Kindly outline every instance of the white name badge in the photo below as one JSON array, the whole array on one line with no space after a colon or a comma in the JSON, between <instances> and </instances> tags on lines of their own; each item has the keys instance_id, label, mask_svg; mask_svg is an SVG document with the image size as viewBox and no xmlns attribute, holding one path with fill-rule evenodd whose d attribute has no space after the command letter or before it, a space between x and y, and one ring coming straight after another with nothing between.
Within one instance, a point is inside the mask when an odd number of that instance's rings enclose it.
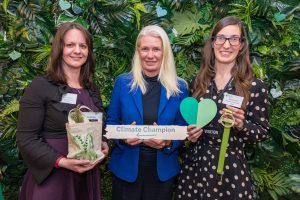
<instances>
[{"instance_id":1,"label":"white name badge","mask_svg":"<svg viewBox=\"0 0 300 200\"><path fill-rule=\"evenodd\" d=\"M74 104L76 104L77 98L77 94L69 93L65 93L67 94L63 94L62 97L61 103Z\"/></svg>"},{"instance_id":2,"label":"white name badge","mask_svg":"<svg viewBox=\"0 0 300 200\"><path fill-rule=\"evenodd\" d=\"M102 113L100 112L82 112L83 115L91 122L102 122Z\"/></svg>"},{"instance_id":3,"label":"white name badge","mask_svg":"<svg viewBox=\"0 0 300 200\"><path fill-rule=\"evenodd\" d=\"M177 126L173 125L167 126L142 125L141 125L108 125L107 124L106 129L107 132L105 136L109 139L126 139L130 138L149 139L153 139L174 140L183 140L188 136L187 131L187 126Z\"/></svg>"},{"instance_id":4,"label":"white name badge","mask_svg":"<svg viewBox=\"0 0 300 200\"><path fill-rule=\"evenodd\" d=\"M244 97L239 96L230 94L228 93L224 93L224 97L222 103L228 105L233 106L237 108L241 108L241 107Z\"/></svg>"}]
</instances>

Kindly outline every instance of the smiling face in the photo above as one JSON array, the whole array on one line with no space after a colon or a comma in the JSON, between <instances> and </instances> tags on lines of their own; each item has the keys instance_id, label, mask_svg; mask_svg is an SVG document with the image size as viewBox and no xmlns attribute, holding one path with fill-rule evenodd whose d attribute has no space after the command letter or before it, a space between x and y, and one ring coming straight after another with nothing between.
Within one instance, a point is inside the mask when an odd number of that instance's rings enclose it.
<instances>
[{"instance_id":1,"label":"smiling face","mask_svg":"<svg viewBox=\"0 0 300 200\"><path fill-rule=\"evenodd\" d=\"M163 56L163 48L162 41L160 38L151 36L142 36L139 40L139 44L138 51L142 66L142 69L145 75L152 77L158 75L159 73L162 62Z\"/></svg>"},{"instance_id":2,"label":"smiling face","mask_svg":"<svg viewBox=\"0 0 300 200\"><path fill-rule=\"evenodd\" d=\"M222 39L226 38L226 40L224 44L219 44L216 40L216 38L213 42L213 45L215 57L215 64L218 65L222 65L226 64L227 65L234 66L237 57L239 53L240 49L242 49L242 43L240 42L236 45L231 45L229 39L227 39L227 38L231 38L232 42L233 41L237 38L241 38L241 31L239 26L237 25L228 25L221 29L215 36Z\"/></svg>"},{"instance_id":3,"label":"smiling face","mask_svg":"<svg viewBox=\"0 0 300 200\"><path fill-rule=\"evenodd\" d=\"M65 70L69 68L75 69L79 69L80 70L82 65L87 61L88 53L88 46L85 38L83 33L80 30L76 29L72 29L68 31L67 31L64 37L64 41L63 56L62 55L63 63L63 67Z\"/></svg>"}]
</instances>

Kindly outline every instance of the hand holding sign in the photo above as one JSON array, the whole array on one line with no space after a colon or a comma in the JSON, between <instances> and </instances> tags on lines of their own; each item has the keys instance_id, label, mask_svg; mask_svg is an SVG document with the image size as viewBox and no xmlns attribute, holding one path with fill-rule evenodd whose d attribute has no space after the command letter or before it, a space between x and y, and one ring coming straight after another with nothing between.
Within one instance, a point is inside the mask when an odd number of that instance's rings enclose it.
<instances>
[{"instance_id":1,"label":"hand holding sign","mask_svg":"<svg viewBox=\"0 0 300 200\"><path fill-rule=\"evenodd\" d=\"M125 143L129 145L133 145L131 146L142 143L144 141L142 139L136 138L126 138L128 139L124 139L124 143ZM132 125L136 125L136 122L134 121L130 124Z\"/></svg>"}]
</instances>

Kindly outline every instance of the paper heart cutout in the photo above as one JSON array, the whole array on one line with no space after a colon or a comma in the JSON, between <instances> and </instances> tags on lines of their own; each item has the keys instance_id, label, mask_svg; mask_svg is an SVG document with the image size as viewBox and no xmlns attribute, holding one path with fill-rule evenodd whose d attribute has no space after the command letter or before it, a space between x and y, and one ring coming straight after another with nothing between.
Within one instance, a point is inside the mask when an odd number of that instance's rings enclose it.
<instances>
[{"instance_id":1,"label":"paper heart cutout","mask_svg":"<svg viewBox=\"0 0 300 200\"><path fill-rule=\"evenodd\" d=\"M183 117L188 124L196 124L197 120L198 106L198 101L194 98L190 97L184 98L180 105L180 111Z\"/></svg>"},{"instance_id":2,"label":"paper heart cutout","mask_svg":"<svg viewBox=\"0 0 300 200\"><path fill-rule=\"evenodd\" d=\"M213 120L213 119L216 115L217 111L217 106L215 102L213 100L209 99L204 99L198 103L196 99L191 97L187 97L181 102L180 107L180 111L183 117L188 124L197 124L195 125L202 128L203 127Z\"/></svg>"}]
</instances>

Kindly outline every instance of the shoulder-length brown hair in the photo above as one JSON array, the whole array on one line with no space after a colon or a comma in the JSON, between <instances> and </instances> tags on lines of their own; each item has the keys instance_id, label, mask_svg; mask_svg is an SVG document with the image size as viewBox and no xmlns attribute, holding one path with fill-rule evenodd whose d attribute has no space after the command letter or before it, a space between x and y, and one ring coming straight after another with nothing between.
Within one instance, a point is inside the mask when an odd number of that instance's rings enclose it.
<instances>
[{"instance_id":1,"label":"shoulder-length brown hair","mask_svg":"<svg viewBox=\"0 0 300 200\"><path fill-rule=\"evenodd\" d=\"M202 63L199 71L195 79L194 85L192 86L193 96L198 99L205 94L212 80L215 76L215 57L213 48L214 37L225 27L229 25L236 25L240 28L241 32L241 42L242 48L239 52L236 59L236 65L232 68L231 73L233 77L233 82L237 95L245 97L241 108L245 109L248 102L250 98L250 92L251 84L253 77L253 73L252 68L250 63L249 52L249 46L247 38L247 34L244 26L242 22L239 18L232 16L227 16L218 21L214 27L205 45L203 50Z\"/></svg>"},{"instance_id":2,"label":"shoulder-length brown hair","mask_svg":"<svg viewBox=\"0 0 300 200\"><path fill-rule=\"evenodd\" d=\"M63 70L63 60L62 58L64 46L64 37L69 30L74 29L79 30L83 34L87 44L88 48L88 56L86 61L81 68L79 80L80 84L85 88L90 88L94 87L93 80L95 69L95 58L93 53L93 49L92 38L89 32L81 25L77 23L71 22L61 24L57 30L56 34L52 43L52 47L49 61L47 69L47 77L56 82L66 84L67 82L65 74Z\"/></svg>"}]
</instances>

